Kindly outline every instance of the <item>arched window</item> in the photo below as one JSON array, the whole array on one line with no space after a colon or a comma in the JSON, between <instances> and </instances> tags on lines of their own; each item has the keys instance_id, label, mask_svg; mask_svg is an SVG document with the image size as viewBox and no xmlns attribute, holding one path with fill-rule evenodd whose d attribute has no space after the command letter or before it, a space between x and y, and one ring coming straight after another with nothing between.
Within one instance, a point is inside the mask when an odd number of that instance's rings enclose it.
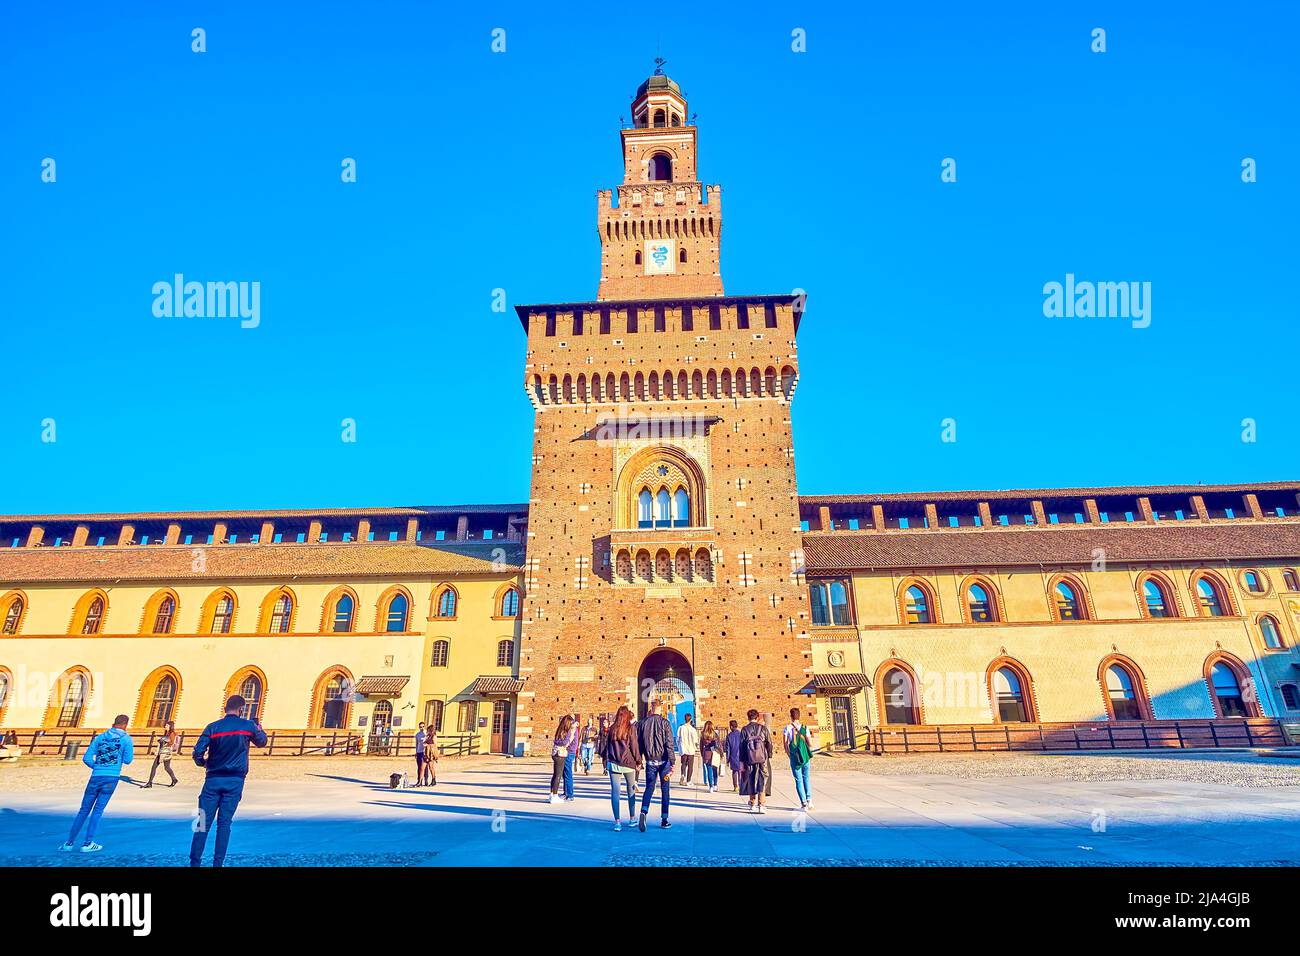
<instances>
[{"instance_id":1,"label":"arched window","mask_svg":"<svg viewBox=\"0 0 1300 956\"><path fill-rule=\"evenodd\" d=\"M1289 591L1300 591L1300 577L1294 569L1285 569L1282 574L1285 589Z\"/></svg>"},{"instance_id":2,"label":"arched window","mask_svg":"<svg viewBox=\"0 0 1300 956\"><path fill-rule=\"evenodd\" d=\"M241 715L244 719L257 721L261 719L262 700L264 695L264 687L261 679L257 674L249 673L239 685L238 694L245 699L245 704L241 711Z\"/></svg>"},{"instance_id":3,"label":"arched window","mask_svg":"<svg viewBox=\"0 0 1300 956\"><path fill-rule=\"evenodd\" d=\"M1261 594L1267 592L1266 579L1262 573L1253 569L1248 569L1242 572L1241 580L1243 585L1248 592L1255 594Z\"/></svg>"},{"instance_id":4,"label":"arched window","mask_svg":"<svg viewBox=\"0 0 1300 956\"><path fill-rule=\"evenodd\" d=\"M1153 577L1146 577L1142 583L1142 593L1145 610L1148 617L1156 618L1176 617L1174 601L1168 587L1164 582Z\"/></svg>"},{"instance_id":5,"label":"arched window","mask_svg":"<svg viewBox=\"0 0 1300 956\"><path fill-rule=\"evenodd\" d=\"M655 521L654 525L656 528L669 527L671 523L670 508L670 497L667 489L661 488L657 493L655 499Z\"/></svg>"},{"instance_id":6,"label":"arched window","mask_svg":"<svg viewBox=\"0 0 1300 956\"><path fill-rule=\"evenodd\" d=\"M624 550L618 553L616 560L616 572L617 578L621 581L627 582L632 580L633 573L631 556L628 551Z\"/></svg>"},{"instance_id":7,"label":"arched window","mask_svg":"<svg viewBox=\"0 0 1300 956\"><path fill-rule=\"evenodd\" d=\"M638 495L638 528L649 528L653 527L653 499L649 489L642 489Z\"/></svg>"},{"instance_id":8,"label":"arched window","mask_svg":"<svg viewBox=\"0 0 1300 956\"><path fill-rule=\"evenodd\" d=\"M269 633L286 633L290 630L293 608L292 598L287 594L280 594L275 600L272 608L268 630Z\"/></svg>"},{"instance_id":9,"label":"arched window","mask_svg":"<svg viewBox=\"0 0 1300 956\"><path fill-rule=\"evenodd\" d=\"M635 560L636 578L641 581L649 581L652 579L653 569L652 559L648 551L644 550L637 551Z\"/></svg>"},{"instance_id":10,"label":"arched window","mask_svg":"<svg viewBox=\"0 0 1300 956\"><path fill-rule=\"evenodd\" d=\"M917 689L912 674L900 667L893 667L884 676L881 683L883 723L890 724L915 725L920 723Z\"/></svg>"},{"instance_id":11,"label":"arched window","mask_svg":"<svg viewBox=\"0 0 1300 956\"><path fill-rule=\"evenodd\" d=\"M1202 615L1211 617L1224 616L1230 613L1230 607L1226 599L1226 593L1220 581L1215 577L1209 574L1202 574L1195 579L1195 590Z\"/></svg>"},{"instance_id":12,"label":"arched window","mask_svg":"<svg viewBox=\"0 0 1300 956\"><path fill-rule=\"evenodd\" d=\"M1225 661L1219 660L1211 667L1210 680L1216 709L1220 717L1246 717L1250 715L1240 679L1234 668Z\"/></svg>"},{"instance_id":13,"label":"arched window","mask_svg":"<svg viewBox=\"0 0 1300 956\"><path fill-rule=\"evenodd\" d=\"M217 599L213 609L213 613L210 628L210 633L217 634L227 634L231 631L234 609L234 599L228 594L224 594Z\"/></svg>"},{"instance_id":14,"label":"arched window","mask_svg":"<svg viewBox=\"0 0 1300 956\"><path fill-rule=\"evenodd\" d=\"M650 158L650 181L668 182L672 180L672 160L667 154L657 153Z\"/></svg>"},{"instance_id":15,"label":"arched window","mask_svg":"<svg viewBox=\"0 0 1300 956\"><path fill-rule=\"evenodd\" d=\"M661 549L655 554L655 575L659 581L667 581L671 580L672 574L672 561L667 550Z\"/></svg>"},{"instance_id":16,"label":"arched window","mask_svg":"<svg viewBox=\"0 0 1300 956\"><path fill-rule=\"evenodd\" d=\"M683 263L683 264L687 262L687 253L684 247L679 250L679 263Z\"/></svg>"},{"instance_id":17,"label":"arched window","mask_svg":"<svg viewBox=\"0 0 1300 956\"><path fill-rule=\"evenodd\" d=\"M906 624L931 624L934 620L930 596L926 590L918 584L913 584L906 589L904 598L905 620Z\"/></svg>"},{"instance_id":18,"label":"arched window","mask_svg":"<svg viewBox=\"0 0 1300 956\"><path fill-rule=\"evenodd\" d=\"M400 633L406 631L409 611L409 601L404 593L398 592L390 598L386 609L384 629L386 633Z\"/></svg>"},{"instance_id":19,"label":"arched window","mask_svg":"<svg viewBox=\"0 0 1300 956\"><path fill-rule=\"evenodd\" d=\"M438 595L435 606L435 617L442 618L455 618L457 613L457 593L452 587L446 587Z\"/></svg>"},{"instance_id":20,"label":"arched window","mask_svg":"<svg viewBox=\"0 0 1300 956\"><path fill-rule=\"evenodd\" d=\"M497 667L512 667L514 660L514 644L513 640L502 640L498 642L497 653Z\"/></svg>"},{"instance_id":21,"label":"arched window","mask_svg":"<svg viewBox=\"0 0 1300 956\"><path fill-rule=\"evenodd\" d=\"M502 596L500 607L500 617L514 617L518 615L519 611L519 594L516 588L511 587L506 590Z\"/></svg>"},{"instance_id":22,"label":"arched window","mask_svg":"<svg viewBox=\"0 0 1300 956\"><path fill-rule=\"evenodd\" d=\"M177 682L173 676L166 674L155 685L146 724L147 727L161 727L169 720L173 719L173 715L177 694Z\"/></svg>"},{"instance_id":23,"label":"arched window","mask_svg":"<svg viewBox=\"0 0 1300 956\"><path fill-rule=\"evenodd\" d=\"M1054 606L1057 620L1063 621L1086 620L1088 616L1086 605L1083 600L1080 586L1073 582L1064 580L1056 581L1053 591Z\"/></svg>"},{"instance_id":24,"label":"arched window","mask_svg":"<svg viewBox=\"0 0 1300 956\"><path fill-rule=\"evenodd\" d=\"M993 673L991 681L996 714L1000 722L1029 722L1031 712L1026 696L1026 691L1020 676L1011 666L1002 666Z\"/></svg>"},{"instance_id":25,"label":"arched window","mask_svg":"<svg viewBox=\"0 0 1300 956\"><path fill-rule=\"evenodd\" d=\"M345 674L338 672L332 674L326 679L321 697L321 710L318 716L318 726L327 729L342 729L347 727L351 700L351 683Z\"/></svg>"},{"instance_id":26,"label":"arched window","mask_svg":"<svg viewBox=\"0 0 1300 956\"><path fill-rule=\"evenodd\" d=\"M672 527L685 527L690 525L690 510L689 493L683 488L679 488L673 493L672 508Z\"/></svg>"},{"instance_id":27,"label":"arched window","mask_svg":"<svg viewBox=\"0 0 1300 956\"><path fill-rule=\"evenodd\" d=\"M1106 668L1105 679L1108 705L1111 717L1115 720L1142 720L1143 716L1133 675L1121 664L1115 663Z\"/></svg>"},{"instance_id":28,"label":"arched window","mask_svg":"<svg viewBox=\"0 0 1300 956\"><path fill-rule=\"evenodd\" d=\"M170 595L165 595L158 604L154 619L153 628L153 634L171 634L176 605L175 599Z\"/></svg>"},{"instance_id":29,"label":"arched window","mask_svg":"<svg viewBox=\"0 0 1300 956\"><path fill-rule=\"evenodd\" d=\"M426 703L425 710L425 722L430 731L436 734L442 732L445 707L445 702L441 700L431 700Z\"/></svg>"},{"instance_id":30,"label":"arched window","mask_svg":"<svg viewBox=\"0 0 1300 956\"><path fill-rule=\"evenodd\" d=\"M11 675L6 669L0 669L0 718L3 718L5 710L9 697L11 682Z\"/></svg>"},{"instance_id":31,"label":"arched window","mask_svg":"<svg viewBox=\"0 0 1300 956\"><path fill-rule=\"evenodd\" d=\"M447 667L449 660L449 641L445 640L438 640L433 643L431 662L431 667Z\"/></svg>"},{"instance_id":32,"label":"arched window","mask_svg":"<svg viewBox=\"0 0 1300 956\"><path fill-rule=\"evenodd\" d=\"M1266 648L1271 649L1281 649L1283 645L1278 624L1274 617L1266 615L1259 619L1259 629Z\"/></svg>"},{"instance_id":33,"label":"arched window","mask_svg":"<svg viewBox=\"0 0 1300 956\"><path fill-rule=\"evenodd\" d=\"M26 605L23 596L19 594L12 594L2 606L4 611L0 617L0 633L7 635L17 635Z\"/></svg>"},{"instance_id":34,"label":"arched window","mask_svg":"<svg viewBox=\"0 0 1300 956\"><path fill-rule=\"evenodd\" d=\"M337 599L334 604L330 628L332 633L348 633L352 632L355 610L355 601L350 593L344 592Z\"/></svg>"},{"instance_id":35,"label":"arched window","mask_svg":"<svg viewBox=\"0 0 1300 956\"><path fill-rule=\"evenodd\" d=\"M701 581L712 581L713 568L711 555L708 549L704 548L700 548L695 552L694 567L694 576Z\"/></svg>"},{"instance_id":36,"label":"arched window","mask_svg":"<svg viewBox=\"0 0 1300 956\"><path fill-rule=\"evenodd\" d=\"M81 599L74 621L74 633L79 633L83 635L94 635L100 633L103 623L106 610L106 601L102 593L91 592Z\"/></svg>"},{"instance_id":37,"label":"arched window","mask_svg":"<svg viewBox=\"0 0 1300 956\"><path fill-rule=\"evenodd\" d=\"M689 581L692 577L692 563L689 551L684 548L677 551L674 557L674 573L676 578L680 581Z\"/></svg>"},{"instance_id":38,"label":"arched window","mask_svg":"<svg viewBox=\"0 0 1300 956\"><path fill-rule=\"evenodd\" d=\"M653 114L653 126L657 128L666 126L666 112L662 109L656 109Z\"/></svg>"},{"instance_id":39,"label":"arched window","mask_svg":"<svg viewBox=\"0 0 1300 956\"><path fill-rule=\"evenodd\" d=\"M85 676L79 673L73 673L65 683L56 727L61 728L80 728L88 691L88 686Z\"/></svg>"},{"instance_id":40,"label":"arched window","mask_svg":"<svg viewBox=\"0 0 1300 956\"><path fill-rule=\"evenodd\" d=\"M391 727L393 711L392 704L388 701L380 701L374 706L372 721L372 732L377 732L382 728L386 728Z\"/></svg>"},{"instance_id":41,"label":"arched window","mask_svg":"<svg viewBox=\"0 0 1300 956\"><path fill-rule=\"evenodd\" d=\"M991 623L999 620L998 607L989 586L975 581L969 585L966 594L969 617L972 623Z\"/></svg>"}]
</instances>

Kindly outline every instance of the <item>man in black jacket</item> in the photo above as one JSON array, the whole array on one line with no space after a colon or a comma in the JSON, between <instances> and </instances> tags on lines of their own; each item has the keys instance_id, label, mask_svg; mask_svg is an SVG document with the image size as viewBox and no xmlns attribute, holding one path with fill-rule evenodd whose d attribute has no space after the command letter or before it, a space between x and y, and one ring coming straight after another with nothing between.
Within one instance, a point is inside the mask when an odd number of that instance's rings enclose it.
<instances>
[{"instance_id":1,"label":"man in black jacket","mask_svg":"<svg viewBox=\"0 0 1300 956\"><path fill-rule=\"evenodd\" d=\"M647 777L637 829L644 833L646 827L646 819L656 783L661 786L661 828L669 828L670 783L675 757L672 725L660 714L661 702L656 699L649 702L647 717L638 723L637 730L642 758L645 762Z\"/></svg>"},{"instance_id":2,"label":"man in black jacket","mask_svg":"<svg viewBox=\"0 0 1300 956\"><path fill-rule=\"evenodd\" d=\"M216 835L213 863L214 867L223 866L229 840L232 820L242 796L245 777L247 773L250 746L265 746L268 738L257 722L245 719L241 715L246 703L242 696L234 695L227 699L224 718L207 725L193 749L193 759L197 766L206 768L206 778L199 797L199 813L194 825L190 854L190 866L200 866L208 831L215 819Z\"/></svg>"}]
</instances>

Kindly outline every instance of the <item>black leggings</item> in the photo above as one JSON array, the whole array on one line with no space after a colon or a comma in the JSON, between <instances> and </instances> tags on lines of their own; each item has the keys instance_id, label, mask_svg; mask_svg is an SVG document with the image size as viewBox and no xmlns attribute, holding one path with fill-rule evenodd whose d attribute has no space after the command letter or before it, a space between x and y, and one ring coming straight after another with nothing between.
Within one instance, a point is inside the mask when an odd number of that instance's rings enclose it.
<instances>
[{"instance_id":1,"label":"black leggings","mask_svg":"<svg viewBox=\"0 0 1300 956\"><path fill-rule=\"evenodd\" d=\"M551 782L551 790L552 794L556 794L561 791L563 784L563 774L566 761L566 755L553 755L553 772Z\"/></svg>"}]
</instances>

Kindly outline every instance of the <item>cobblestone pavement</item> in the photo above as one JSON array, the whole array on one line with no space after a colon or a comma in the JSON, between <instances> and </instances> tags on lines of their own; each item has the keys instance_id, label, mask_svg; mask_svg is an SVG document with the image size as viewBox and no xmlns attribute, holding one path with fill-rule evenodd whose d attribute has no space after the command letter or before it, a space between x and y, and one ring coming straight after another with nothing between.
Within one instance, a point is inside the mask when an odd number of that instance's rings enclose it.
<instances>
[{"instance_id":1,"label":"cobblestone pavement","mask_svg":"<svg viewBox=\"0 0 1300 956\"><path fill-rule=\"evenodd\" d=\"M749 813L738 795L673 785L672 829L659 829L655 801L646 834L629 825L614 833L606 777L578 775L574 803L548 804L549 762L490 757L444 766L436 789L390 790L386 783L393 761L364 758L255 760L235 824L228 865L518 866L887 865L1267 865L1300 863L1300 764L1290 759L1221 753L1162 755L934 755L919 757L818 757L813 764L814 811L798 812L788 769L776 765L774 793L766 815ZM146 790L125 781L113 796L97 838L106 850L94 855L57 852L79 803L86 772L78 766L36 767L0 767L0 865L185 866L199 778L194 767L179 767L181 786Z\"/></svg>"}]
</instances>

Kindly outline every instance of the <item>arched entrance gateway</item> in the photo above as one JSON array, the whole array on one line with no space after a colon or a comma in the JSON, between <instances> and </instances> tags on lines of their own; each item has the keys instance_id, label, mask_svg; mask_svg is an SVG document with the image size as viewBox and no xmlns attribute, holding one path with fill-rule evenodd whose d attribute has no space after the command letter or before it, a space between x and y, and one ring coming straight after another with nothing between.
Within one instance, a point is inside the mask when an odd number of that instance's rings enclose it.
<instances>
[{"instance_id":1,"label":"arched entrance gateway","mask_svg":"<svg viewBox=\"0 0 1300 956\"><path fill-rule=\"evenodd\" d=\"M662 645L649 653L643 661L638 672L638 695L637 718L645 718L650 700L659 700L663 706L662 712L676 730L687 714L695 714L695 686L693 670L689 661L681 652Z\"/></svg>"}]
</instances>

